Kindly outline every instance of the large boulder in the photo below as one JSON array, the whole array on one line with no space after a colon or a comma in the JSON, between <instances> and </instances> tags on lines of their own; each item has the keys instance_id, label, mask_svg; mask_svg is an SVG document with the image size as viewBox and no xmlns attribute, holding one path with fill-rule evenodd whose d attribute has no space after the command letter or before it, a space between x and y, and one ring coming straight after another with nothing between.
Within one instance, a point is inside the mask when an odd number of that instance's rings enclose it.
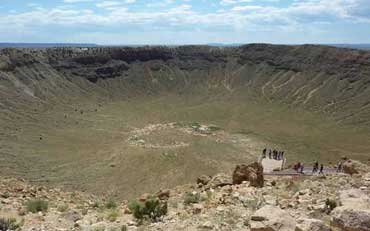
<instances>
[{"instance_id":1,"label":"large boulder","mask_svg":"<svg viewBox=\"0 0 370 231\"><path fill-rule=\"evenodd\" d=\"M359 209L370 209L370 197L366 193L359 189L353 189L344 190L339 193L339 197L341 205L348 208Z\"/></svg>"},{"instance_id":2,"label":"large boulder","mask_svg":"<svg viewBox=\"0 0 370 231\"><path fill-rule=\"evenodd\" d=\"M292 231L296 230L296 223L294 219L285 211L275 206L270 205L266 205L258 210L251 216L250 229L252 231Z\"/></svg>"},{"instance_id":3,"label":"large boulder","mask_svg":"<svg viewBox=\"0 0 370 231\"><path fill-rule=\"evenodd\" d=\"M207 186L211 188L223 187L224 186L228 185L232 185L232 180L230 176L225 174L217 174L208 182Z\"/></svg>"},{"instance_id":4,"label":"large boulder","mask_svg":"<svg viewBox=\"0 0 370 231\"><path fill-rule=\"evenodd\" d=\"M343 172L351 175L358 174L363 174L370 171L370 167L367 165L355 160L348 160L343 163Z\"/></svg>"},{"instance_id":5,"label":"large boulder","mask_svg":"<svg viewBox=\"0 0 370 231\"><path fill-rule=\"evenodd\" d=\"M297 222L297 226L296 231L331 231L330 227L323 222L323 221L317 219L313 219L305 218L303 219L299 219Z\"/></svg>"},{"instance_id":6,"label":"large boulder","mask_svg":"<svg viewBox=\"0 0 370 231\"><path fill-rule=\"evenodd\" d=\"M338 228L342 231L370 231L370 210L358 209L349 208L345 206L342 206L337 208L333 210L332 215L332 220L331 222L334 227Z\"/></svg>"},{"instance_id":7,"label":"large boulder","mask_svg":"<svg viewBox=\"0 0 370 231\"><path fill-rule=\"evenodd\" d=\"M244 181L249 181L251 186L258 187L263 187L264 184L263 167L260 163L256 162L249 165L237 165L233 173L232 180L233 180L233 184L240 184Z\"/></svg>"},{"instance_id":8,"label":"large boulder","mask_svg":"<svg viewBox=\"0 0 370 231\"><path fill-rule=\"evenodd\" d=\"M351 175L356 174L358 174L359 173L357 169L356 168L355 164L350 160L348 161L346 161L343 165L343 172Z\"/></svg>"},{"instance_id":9,"label":"large boulder","mask_svg":"<svg viewBox=\"0 0 370 231\"><path fill-rule=\"evenodd\" d=\"M369 195L362 191L358 189L348 189L340 192L339 198L342 206L336 208L331 212L332 218L331 222L333 226L338 228L344 231L370 231L370 199Z\"/></svg>"}]
</instances>

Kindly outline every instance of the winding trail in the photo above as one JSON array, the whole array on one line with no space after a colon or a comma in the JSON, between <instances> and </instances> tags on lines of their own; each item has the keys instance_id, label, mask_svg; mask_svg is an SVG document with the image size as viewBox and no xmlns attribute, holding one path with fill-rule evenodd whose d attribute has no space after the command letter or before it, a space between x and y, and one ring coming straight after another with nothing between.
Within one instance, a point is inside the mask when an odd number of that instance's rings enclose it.
<instances>
[{"instance_id":1,"label":"winding trail","mask_svg":"<svg viewBox=\"0 0 370 231\"><path fill-rule=\"evenodd\" d=\"M284 161L282 160L278 160L266 158L265 158L260 161L264 169L264 175L269 176L319 176L318 172L314 173L313 172L313 168L311 167L305 167L303 173L298 172L293 169L284 169ZM324 175L329 175L338 174L338 173L335 168L330 167L328 168L324 168Z\"/></svg>"}]
</instances>

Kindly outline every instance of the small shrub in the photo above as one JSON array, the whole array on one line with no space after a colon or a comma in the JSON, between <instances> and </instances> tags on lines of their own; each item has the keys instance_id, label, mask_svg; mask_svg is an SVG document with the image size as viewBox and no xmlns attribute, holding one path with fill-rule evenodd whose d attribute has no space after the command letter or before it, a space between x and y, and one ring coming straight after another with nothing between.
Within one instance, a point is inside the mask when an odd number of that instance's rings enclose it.
<instances>
[{"instance_id":1,"label":"small shrub","mask_svg":"<svg viewBox=\"0 0 370 231\"><path fill-rule=\"evenodd\" d=\"M167 214L167 202L165 201L160 201L159 199L152 196L149 196L146 200L146 201L142 203L137 201L133 201L129 203L129 208L135 218L140 220L147 219L151 220L152 221L156 221L161 217Z\"/></svg>"},{"instance_id":2,"label":"small shrub","mask_svg":"<svg viewBox=\"0 0 370 231\"><path fill-rule=\"evenodd\" d=\"M128 229L126 225L124 225L121 227L121 231L128 231Z\"/></svg>"},{"instance_id":3,"label":"small shrub","mask_svg":"<svg viewBox=\"0 0 370 231\"><path fill-rule=\"evenodd\" d=\"M243 205L248 208L249 208L253 211L255 211L262 207L264 203L264 199L262 199L259 197L251 197L245 200L243 200Z\"/></svg>"},{"instance_id":4,"label":"small shrub","mask_svg":"<svg viewBox=\"0 0 370 231\"><path fill-rule=\"evenodd\" d=\"M46 212L48 209L48 202L41 199L34 199L36 200L31 200L26 203L26 207L28 212L36 213L39 212Z\"/></svg>"},{"instance_id":5,"label":"small shrub","mask_svg":"<svg viewBox=\"0 0 370 231\"><path fill-rule=\"evenodd\" d=\"M337 207L337 202L335 200L331 199L328 198L325 203L325 209L328 214Z\"/></svg>"},{"instance_id":6,"label":"small shrub","mask_svg":"<svg viewBox=\"0 0 370 231\"><path fill-rule=\"evenodd\" d=\"M213 125L211 126L209 126L208 129L212 132L218 131L222 129L221 128Z\"/></svg>"},{"instance_id":7,"label":"small shrub","mask_svg":"<svg viewBox=\"0 0 370 231\"><path fill-rule=\"evenodd\" d=\"M12 218L8 219L2 218L0 218L0 231L15 230L19 228L20 228L21 224L17 223L16 219Z\"/></svg>"},{"instance_id":8,"label":"small shrub","mask_svg":"<svg viewBox=\"0 0 370 231\"><path fill-rule=\"evenodd\" d=\"M210 203L213 197L213 193L211 191L207 191L206 193L206 197L204 198L202 198L202 200L208 203Z\"/></svg>"},{"instance_id":9,"label":"small shrub","mask_svg":"<svg viewBox=\"0 0 370 231\"><path fill-rule=\"evenodd\" d=\"M106 208L109 209L114 209L118 207L116 203L113 199L109 199L105 205Z\"/></svg>"},{"instance_id":10,"label":"small shrub","mask_svg":"<svg viewBox=\"0 0 370 231\"><path fill-rule=\"evenodd\" d=\"M88 214L88 209L84 208L81 210L81 214L84 216Z\"/></svg>"},{"instance_id":11,"label":"small shrub","mask_svg":"<svg viewBox=\"0 0 370 231\"><path fill-rule=\"evenodd\" d=\"M62 204L58 206L57 209L58 211L63 213L64 211L65 213L68 209L68 205L66 204Z\"/></svg>"},{"instance_id":12,"label":"small shrub","mask_svg":"<svg viewBox=\"0 0 370 231\"><path fill-rule=\"evenodd\" d=\"M94 209L100 208L100 203L97 201L96 201L92 204L92 208L96 208Z\"/></svg>"},{"instance_id":13,"label":"small shrub","mask_svg":"<svg viewBox=\"0 0 370 231\"><path fill-rule=\"evenodd\" d=\"M107 229L103 226L101 226L94 228L93 231L104 231Z\"/></svg>"},{"instance_id":14,"label":"small shrub","mask_svg":"<svg viewBox=\"0 0 370 231\"><path fill-rule=\"evenodd\" d=\"M111 222L112 222L116 221L119 216L119 212L116 210L113 210L109 211L109 212L107 216L107 219Z\"/></svg>"},{"instance_id":15,"label":"small shrub","mask_svg":"<svg viewBox=\"0 0 370 231\"><path fill-rule=\"evenodd\" d=\"M186 192L184 196L184 203L188 205L191 204L199 203L201 198L199 193Z\"/></svg>"}]
</instances>

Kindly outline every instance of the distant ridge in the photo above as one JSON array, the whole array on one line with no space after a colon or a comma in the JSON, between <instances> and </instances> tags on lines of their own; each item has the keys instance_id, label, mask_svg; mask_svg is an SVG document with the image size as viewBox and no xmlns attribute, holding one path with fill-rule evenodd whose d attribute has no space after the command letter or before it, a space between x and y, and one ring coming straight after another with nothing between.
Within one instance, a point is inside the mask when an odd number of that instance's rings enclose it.
<instances>
[{"instance_id":1,"label":"distant ridge","mask_svg":"<svg viewBox=\"0 0 370 231\"><path fill-rule=\"evenodd\" d=\"M346 48L357 49L361 49L370 50L370 44L330 44L330 46L333 46L341 48Z\"/></svg>"},{"instance_id":2,"label":"distant ridge","mask_svg":"<svg viewBox=\"0 0 370 231\"><path fill-rule=\"evenodd\" d=\"M63 47L95 47L99 46L97 44L83 43L0 43L0 48L44 48Z\"/></svg>"}]
</instances>

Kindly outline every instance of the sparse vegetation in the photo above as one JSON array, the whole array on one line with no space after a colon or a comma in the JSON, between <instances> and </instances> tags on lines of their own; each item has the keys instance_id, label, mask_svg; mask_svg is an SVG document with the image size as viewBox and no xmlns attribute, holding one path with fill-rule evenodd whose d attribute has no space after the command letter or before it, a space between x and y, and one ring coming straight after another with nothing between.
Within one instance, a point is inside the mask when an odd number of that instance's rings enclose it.
<instances>
[{"instance_id":1,"label":"sparse vegetation","mask_svg":"<svg viewBox=\"0 0 370 231\"><path fill-rule=\"evenodd\" d=\"M110 199L106 202L105 207L108 209L116 209L118 207L116 202L112 199Z\"/></svg>"},{"instance_id":2,"label":"sparse vegetation","mask_svg":"<svg viewBox=\"0 0 370 231\"><path fill-rule=\"evenodd\" d=\"M68 205L66 204L60 204L59 206L58 204L57 210L60 212L66 212L68 209Z\"/></svg>"},{"instance_id":3,"label":"sparse vegetation","mask_svg":"<svg viewBox=\"0 0 370 231\"><path fill-rule=\"evenodd\" d=\"M104 231L107 229L103 226L101 226L94 228L93 231Z\"/></svg>"},{"instance_id":4,"label":"sparse vegetation","mask_svg":"<svg viewBox=\"0 0 370 231\"><path fill-rule=\"evenodd\" d=\"M28 212L34 213L41 212L46 212L48 209L48 202L44 200L40 199L33 199L35 200L31 200L27 202L26 203L26 207Z\"/></svg>"},{"instance_id":5,"label":"sparse vegetation","mask_svg":"<svg viewBox=\"0 0 370 231\"><path fill-rule=\"evenodd\" d=\"M22 224L17 222L18 221L14 218L0 218L0 231L16 230L16 229L20 228Z\"/></svg>"},{"instance_id":6,"label":"sparse vegetation","mask_svg":"<svg viewBox=\"0 0 370 231\"><path fill-rule=\"evenodd\" d=\"M112 209L108 211L107 218L110 222L112 222L116 221L119 216L119 211L116 209Z\"/></svg>"},{"instance_id":7,"label":"sparse vegetation","mask_svg":"<svg viewBox=\"0 0 370 231\"><path fill-rule=\"evenodd\" d=\"M336 201L336 200L328 198L327 199L325 202L325 210L327 214L328 214L338 206L337 202Z\"/></svg>"},{"instance_id":8,"label":"sparse vegetation","mask_svg":"<svg viewBox=\"0 0 370 231\"><path fill-rule=\"evenodd\" d=\"M188 204L186 205L192 204L199 203L201 199L200 194L197 192L186 192L184 195L184 204Z\"/></svg>"},{"instance_id":9,"label":"sparse vegetation","mask_svg":"<svg viewBox=\"0 0 370 231\"><path fill-rule=\"evenodd\" d=\"M161 201L157 198L153 196L149 196L146 200L145 202L131 201L129 204L129 208L135 218L141 220L149 220L153 222L158 220L161 217L167 214L167 201Z\"/></svg>"}]
</instances>

